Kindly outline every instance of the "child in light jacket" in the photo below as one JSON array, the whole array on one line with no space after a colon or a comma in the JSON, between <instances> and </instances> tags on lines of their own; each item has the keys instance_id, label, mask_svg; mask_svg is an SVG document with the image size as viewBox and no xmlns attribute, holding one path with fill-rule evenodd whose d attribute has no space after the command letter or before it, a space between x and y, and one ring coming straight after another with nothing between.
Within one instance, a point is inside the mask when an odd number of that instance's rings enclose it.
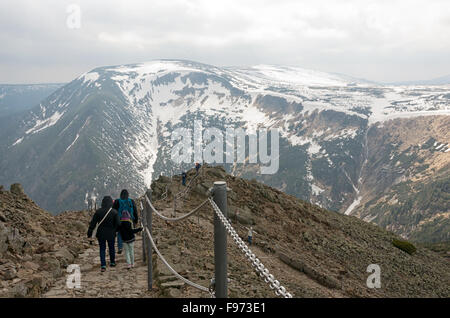
<instances>
[{"instance_id":1,"label":"child in light jacket","mask_svg":"<svg viewBox=\"0 0 450 318\"><path fill-rule=\"evenodd\" d=\"M119 232L122 238L125 254L127 264L127 268L130 269L134 266L134 248L135 234L143 230L143 228L139 228L133 229L131 216L128 211L124 211L121 218L121 222L119 228Z\"/></svg>"}]
</instances>

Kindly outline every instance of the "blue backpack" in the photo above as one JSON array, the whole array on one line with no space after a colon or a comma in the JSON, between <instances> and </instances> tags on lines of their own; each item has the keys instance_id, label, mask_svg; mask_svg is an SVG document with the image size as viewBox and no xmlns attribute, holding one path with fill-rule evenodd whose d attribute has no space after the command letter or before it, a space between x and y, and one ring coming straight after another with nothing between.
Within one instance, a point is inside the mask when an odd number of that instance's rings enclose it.
<instances>
[{"instance_id":1,"label":"blue backpack","mask_svg":"<svg viewBox=\"0 0 450 318\"><path fill-rule=\"evenodd\" d=\"M119 210L118 208L119 220L122 216L123 211L128 211L129 215L130 215L132 220L134 220L133 207L133 205L131 199L118 199L119 203Z\"/></svg>"}]
</instances>

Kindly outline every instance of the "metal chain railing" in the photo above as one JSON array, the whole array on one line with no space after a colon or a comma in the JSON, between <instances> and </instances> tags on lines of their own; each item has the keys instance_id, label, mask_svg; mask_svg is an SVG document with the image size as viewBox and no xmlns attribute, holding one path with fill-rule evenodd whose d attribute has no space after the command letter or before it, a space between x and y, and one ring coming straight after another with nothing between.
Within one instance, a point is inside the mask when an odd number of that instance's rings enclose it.
<instances>
[{"instance_id":1,"label":"metal chain railing","mask_svg":"<svg viewBox=\"0 0 450 318\"><path fill-rule=\"evenodd\" d=\"M292 298L292 295L286 291L285 287L281 285L279 281L275 279L273 275L269 273L269 271L256 256L244 242L239 236L235 230L223 214L220 209L211 197L208 199L217 215L234 241L240 249L245 255L252 264L252 265L259 274L269 286L271 289L275 289L275 295L287 298Z\"/></svg>"},{"instance_id":2,"label":"metal chain railing","mask_svg":"<svg viewBox=\"0 0 450 318\"><path fill-rule=\"evenodd\" d=\"M144 195L149 207L161 218L167 221L179 221L192 215L202 207L209 201L214 211L238 247L245 255L251 263L255 270L264 280L269 285L270 289L275 290L275 295L287 298L292 298L292 294L286 291L286 288L280 284L259 259L243 241L211 197L208 198L197 207L190 212L180 217L170 218L163 215L157 211L146 194ZM208 288L197 284L185 278L174 270L159 251L154 242L148 227L144 227L141 221L141 225L143 226L151 244L162 261L175 276L187 284L202 291L207 292L213 297L215 297L214 288L210 287ZM197 174L190 182L187 189L183 191L183 194L187 193L192 182L199 174ZM174 200L178 197L179 193L174 196ZM142 202L141 200L141 209L143 209Z\"/></svg>"},{"instance_id":3,"label":"metal chain railing","mask_svg":"<svg viewBox=\"0 0 450 318\"><path fill-rule=\"evenodd\" d=\"M189 212L179 217L171 218L172 217L167 217L163 215L158 211L156 209L152 204L146 194L145 196L146 200L150 207L155 213L158 216L163 219L167 221L179 221L184 219L192 215L196 212L208 202L208 199L207 199L198 206Z\"/></svg>"},{"instance_id":4,"label":"metal chain railing","mask_svg":"<svg viewBox=\"0 0 450 318\"><path fill-rule=\"evenodd\" d=\"M141 221L141 226L144 227L144 228L147 235L153 247L153 248L162 261L167 267L176 277L184 282L189 285L197 289L210 294L213 299L215 297L213 292L208 288L201 285L195 283L187 279L181 275L175 270L173 269L161 253L154 242L154 241L151 234L147 227L143 226ZM151 261L150 257L148 261Z\"/></svg>"}]
</instances>

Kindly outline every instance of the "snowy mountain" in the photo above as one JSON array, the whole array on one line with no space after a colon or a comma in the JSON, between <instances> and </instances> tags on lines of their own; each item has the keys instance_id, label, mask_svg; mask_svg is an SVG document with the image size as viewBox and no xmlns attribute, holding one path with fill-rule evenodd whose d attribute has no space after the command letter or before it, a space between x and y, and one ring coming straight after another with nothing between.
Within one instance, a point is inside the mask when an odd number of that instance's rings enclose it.
<instances>
[{"instance_id":1,"label":"snowy mountain","mask_svg":"<svg viewBox=\"0 0 450 318\"><path fill-rule=\"evenodd\" d=\"M371 129L379 129L390 119L408 119L413 121L426 115L430 118L449 118L450 85L436 86L383 86L345 76L290 67L263 65L251 67L217 67L189 61L160 60L141 64L101 67L84 74L59 89L33 109L1 125L0 132L4 137L0 143L0 151L5 154L0 160L0 183L21 182L28 193L44 208L55 212L82 207L89 196L95 197L107 194L117 195L121 188L127 187L133 195L139 194L160 174L171 175L193 165L175 165L170 156L172 147L171 134L178 127L193 128L195 120L201 120L203 127L216 127L224 132L227 127L237 128L276 127L280 132L280 161L278 174L260 175L256 164L225 164L227 171L248 178L256 178L283 191L335 211L352 214L363 202L365 170L375 149L368 149L372 142ZM436 141L445 144L440 149L444 162L448 163L448 143L443 134L433 134ZM427 126L417 126L419 133L426 132ZM386 182L385 190L393 185ZM372 193L366 198L377 195Z\"/></svg>"}]
</instances>

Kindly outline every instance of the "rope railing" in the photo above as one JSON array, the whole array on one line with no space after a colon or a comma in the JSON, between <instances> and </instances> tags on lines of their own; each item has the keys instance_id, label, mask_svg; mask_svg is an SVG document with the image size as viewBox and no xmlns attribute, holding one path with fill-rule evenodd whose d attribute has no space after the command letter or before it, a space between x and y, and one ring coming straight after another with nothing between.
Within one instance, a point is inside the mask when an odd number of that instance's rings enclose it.
<instances>
[{"instance_id":1,"label":"rope railing","mask_svg":"<svg viewBox=\"0 0 450 318\"><path fill-rule=\"evenodd\" d=\"M167 217L160 213L153 205L147 196L146 194L145 196L146 200L150 207L155 213L158 216L164 220L169 221L179 221L184 219L187 218L195 213L208 202L208 198L204 201L198 206L189 212L179 217L173 217L175 218L170 217Z\"/></svg>"},{"instance_id":2,"label":"rope railing","mask_svg":"<svg viewBox=\"0 0 450 318\"><path fill-rule=\"evenodd\" d=\"M153 211L160 218L167 221L179 221L189 217L198 211L209 202L210 202L214 212L237 246L244 254L261 278L269 285L270 289L275 290L275 295L287 298L292 298L292 296L269 271L255 254L250 249L240 237L214 200L210 196L198 206L189 212L179 217L166 217L155 208L146 193L144 196L149 208L152 210L147 213ZM212 287L208 288L195 283L187 279L174 270L167 261L158 249L153 239L148 226L144 226L141 220L141 224L144 228L150 242L160 259L177 278L189 285L202 291L207 292L213 297L215 297L215 292ZM198 174L189 182L188 187L192 183L199 174ZM179 193L173 196L175 201ZM140 201L142 210L145 210L141 201ZM186 194L189 188L182 192ZM150 249L148 253L152 253ZM151 257L149 257L149 261L151 261Z\"/></svg>"},{"instance_id":3,"label":"rope railing","mask_svg":"<svg viewBox=\"0 0 450 318\"><path fill-rule=\"evenodd\" d=\"M214 293L208 288L201 285L195 283L189 280L178 273L167 261L161 253L157 247L147 227L144 227L146 233L153 248L161 260L172 273L179 279L189 285L197 289L208 293L213 297L214 297ZM141 224L143 227L142 223Z\"/></svg>"}]
</instances>

